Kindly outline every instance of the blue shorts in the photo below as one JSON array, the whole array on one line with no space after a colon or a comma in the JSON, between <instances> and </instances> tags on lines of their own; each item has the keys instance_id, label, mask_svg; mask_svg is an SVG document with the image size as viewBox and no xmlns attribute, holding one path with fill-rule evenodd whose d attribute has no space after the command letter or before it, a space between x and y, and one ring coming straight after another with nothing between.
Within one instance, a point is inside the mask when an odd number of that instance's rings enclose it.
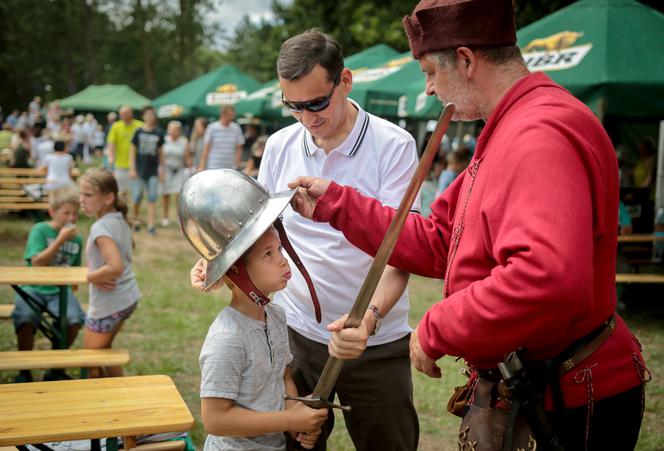
<instances>
[{"instance_id":1,"label":"blue shorts","mask_svg":"<svg viewBox=\"0 0 664 451\"><path fill-rule=\"evenodd\" d=\"M24 324L29 323L36 326L40 323L41 316L34 311L26 301L17 294L15 298L15 307L12 313L12 318L15 330ZM42 312L46 310L50 311L56 318L59 314L59 294L42 294L32 290L23 288L24 290L34 298L39 305ZM70 325L79 324L83 323L85 315L79 303L71 291L72 290L68 290L67 309L67 320Z\"/></svg>"},{"instance_id":2,"label":"blue shorts","mask_svg":"<svg viewBox=\"0 0 664 451\"><path fill-rule=\"evenodd\" d=\"M87 328L94 332L101 333L111 333L117 326L121 322L129 318L133 313L137 307L137 303L134 304L124 309L105 317L99 319L95 319L88 316L85 319L85 324Z\"/></svg>"},{"instance_id":3,"label":"blue shorts","mask_svg":"<svg viewBox=\"0 0 664 451\"><path fill-rule=\"evenodd\" d=\"M151 176L146 180L139 176L131 180L133 202L137 203L141 202L143 195L143 190L147 191L148 202L153 203L157 201L157 197L159 184L158 177L156 176Z\"/></svg>"}]
</instances>

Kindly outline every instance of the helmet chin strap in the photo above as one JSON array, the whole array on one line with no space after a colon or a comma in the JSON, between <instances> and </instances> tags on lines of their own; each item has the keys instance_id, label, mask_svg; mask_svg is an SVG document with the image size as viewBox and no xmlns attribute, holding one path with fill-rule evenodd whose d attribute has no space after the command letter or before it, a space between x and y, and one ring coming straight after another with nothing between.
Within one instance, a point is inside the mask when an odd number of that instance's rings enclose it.
<instances>
[{"instance_id":1,"label":"helmet chin strap","mask_svg":"<svg viewBox=\"0 0 664 451\"><path fill-rule=\"evenodd\" d=\"M270 302L270 299L266 296L253 284L244 263L241 258L230 268L226 275L234 284L254 302L259 306L263 306Z\"/></svg>"},{"instance_id":2,"label":"helmet chin strap","mask_svg":"<svg viewBox=\"0 0 664 451\"><path fill-rule=\"evenodd\" d=\"M250 277L241 258L229 270L226 275L234 284L254 302L259 306L263 306L270 302L270 299L266 296L255 286ZM282 246L286 251L295 265L303 276L309 289L314 307L316 319L319 324L322 320L321 307L312 281L306 269L289 241L281 220L277 219L274 224L278 232Z\"/></svg>"}]
</instances>

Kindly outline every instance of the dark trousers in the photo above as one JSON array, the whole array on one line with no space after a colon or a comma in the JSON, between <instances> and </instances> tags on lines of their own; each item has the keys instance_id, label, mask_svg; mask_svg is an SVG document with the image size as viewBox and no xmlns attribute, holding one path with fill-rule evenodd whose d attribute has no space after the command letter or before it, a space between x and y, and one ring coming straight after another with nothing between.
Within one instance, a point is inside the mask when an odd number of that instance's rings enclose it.
<instances>
[{"instance_id":1,"label":"dark trousers","mask_svg":"<svg viewBox=\"0 0 664 451\"><path fill-rule=\"evenodd\" d=\"M359 359L346 361L331 396L338 395L340 404L352 406L352 410L343 414L349 434L357 450L405 451L417 449L419 437L419 424L413 401L413 389L409 355L409 334L403 338L387 344L369 347ZM312 394L329 354L327 346L308 339L289 328L290 348L294 358L290 366L294 381L301 396ZM330 412L322 433L314 450L325 450L327 439L334 427L334 413ZM289 441L288 449L299 449L293 442Z\"/></svg>"},{"instance_id":2,"label":"dark trousers","mask_svg":"<svg viewBox=\"0 0 664 451\"><path fill-rule=\"evenodd\" d=\"M549 420L561 441L565 451L575 451L596 450L627 451L635 448L639 434L643 414L644 392L643 385L634 388L614 396L594 402L592 413L588 423L588 411L587 406L563 410L559 413L548 413Z\"/></svg>"}]
</instances>

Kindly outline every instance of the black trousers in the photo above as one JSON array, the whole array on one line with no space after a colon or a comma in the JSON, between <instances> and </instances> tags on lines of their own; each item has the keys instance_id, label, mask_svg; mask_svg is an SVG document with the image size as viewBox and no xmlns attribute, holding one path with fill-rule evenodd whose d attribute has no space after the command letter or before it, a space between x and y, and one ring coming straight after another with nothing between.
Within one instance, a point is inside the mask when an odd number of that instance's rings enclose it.
<instances>
[{"instance_id":1,"label":"black trousers","mask_svg":"<svg viewBox=\"0 0 664 451\"><path fill-rule=\"evenodd\" d=\"M362 451L407 451L417 449L419 438L419 424L413 401L413 389L409 355L409 334L401 339L387 344L369 347L359 359L346 361L331 396L337 393L340 404L352 406L352 411L343 413L348 431L356 449ZM290 348L294 358L290 366L294 381L301 396L312 394L329 354L327 346L308 339L289 328ZM334 425L334 413L330 412L322 433L314 450L327 450L326 443ZM289 437L288 449L302 449Z\"/></svg>"},{"instance_id":2,"label":"black trousers","mask_svg":"<svg viewBox=\"0 0 664 451\"><path fill-rule=\"evenodd\" d=\"M589 419L587 406L563 410L559 413L547 413L548 418L561 441L565 451L603 451L607 450L616 451L629 451L635 448L638 438L643 415L643 408L645 399L643 385L634 388L611 397L594 402L592 413Z\"/></svg>"}]
</instances>

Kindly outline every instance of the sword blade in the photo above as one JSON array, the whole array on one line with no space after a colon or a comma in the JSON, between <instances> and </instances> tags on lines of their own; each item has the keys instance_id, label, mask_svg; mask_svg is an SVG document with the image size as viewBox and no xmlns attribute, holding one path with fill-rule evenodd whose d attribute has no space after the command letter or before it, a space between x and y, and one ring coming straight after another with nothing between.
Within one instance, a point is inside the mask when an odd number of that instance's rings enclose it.
<instances>
[{"instance_id":1,"label":"sword blade","mask_svg":"<svg viewBox=\"0 0 664 451\"><path fill-rule=\"evenodd\" d=\"M344 324L344 328L359 327L390 256L396 244L398 237L423 182L428 174L434 158L439 149L441 142L456 109L454 104L447 104L442 112L436 127L430 138L428 143L394 217L378 250L364 282L357 296L348 318ZM312 398L328 399L343 366L344 360L330 356L327 361L312 395Z\"/></svg>"}]
</instances>

